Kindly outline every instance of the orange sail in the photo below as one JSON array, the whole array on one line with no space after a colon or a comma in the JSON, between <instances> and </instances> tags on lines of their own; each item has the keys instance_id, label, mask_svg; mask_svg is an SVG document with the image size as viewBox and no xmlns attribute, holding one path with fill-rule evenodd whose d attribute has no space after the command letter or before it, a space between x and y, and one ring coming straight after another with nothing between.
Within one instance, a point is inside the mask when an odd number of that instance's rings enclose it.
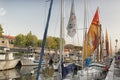
<instances>
[{"instance_id":1,"label":"orange sail","mask_svg":"<svg viewBox=\"0 0 120 80\"><path fill-rule=\"evenodd\" d=\"M106 48L107 56L109 56L109 44L108 35L107 28L106 30L106 41L105 39L106 43Z\"/></svg>"},{"instance_id":2,"label":"orange sail","mask_svg":"<svg viewBox=\"0 0 120 80\"><path fill-rule=\"evenodd\" d=\"M100 43L100 40L101 28L99 17L98 8L97 9L94 16L91 24L87 35L86 34L86 38L84 42L84 55L83 59L85 59L93 53L96 48L97 48Z\"/></svg>"},{"instance_id":3,"label":"orange sail","mask_svg":"<svg viewBox=\"0 0 120 80\"><path fill-rule=\"evenodd\" d=\"M110 52L109 50L110 56L113 56L112 52L112 48L111 39L110 40Z\"/></svg>"}]
</instances>

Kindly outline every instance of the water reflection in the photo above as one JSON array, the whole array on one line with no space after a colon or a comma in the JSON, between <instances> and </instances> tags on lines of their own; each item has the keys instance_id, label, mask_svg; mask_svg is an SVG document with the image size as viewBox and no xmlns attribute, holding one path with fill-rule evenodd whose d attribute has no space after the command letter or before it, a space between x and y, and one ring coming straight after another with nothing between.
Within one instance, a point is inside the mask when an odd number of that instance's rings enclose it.
<instances>
[{"instance_id":1,"label":"water reflection","mask_svg":"<svg viewBox=\"0 0 120 80\"><path fill-rule=\"evenodd\" d=\"M12 69L10 70L0 71L0 80L11 80L15 78L19 78L20 76L20 75L17 69Z\"/></svg>"},{"instance_id":2,"label":"water reflection","mask_svg":"<svg viewBox=\"0 0 120 80\"><path fill-rule=\"evenodd\" d=\"M23 66L19 69L17 68L9 70L1 71L0 72L0 80L35 80L36 79L37 67L38 66ZM54 75L54 70L52 66L50 67L48 67L41 69L40 73L41 73L39 77L40 80L52 80L52 79Z\"/></svg>"},{"instance_id":3,"label":"water reflection","mask_svg":"<svg viewBox=\"0 0 120 80\"><path fill-rule=\"evenodd\" d=\"M28 74L32 75L35 74L36 69L37 71L37 66L23 66L20 68L20 72L21 76L28 75Z\"/></svg>"}]
</instances>

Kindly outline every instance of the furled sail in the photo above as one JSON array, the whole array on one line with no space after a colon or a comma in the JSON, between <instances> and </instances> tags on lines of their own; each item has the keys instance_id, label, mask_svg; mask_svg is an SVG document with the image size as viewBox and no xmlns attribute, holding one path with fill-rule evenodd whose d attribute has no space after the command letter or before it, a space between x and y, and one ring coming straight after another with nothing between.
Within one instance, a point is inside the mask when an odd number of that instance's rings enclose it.
<instances>
[{"instance_id":1,"label":"furled sail","mask_svg":"<svg viewBox=\"0 0 120 80\"><path fill-rule=\"evenodd\" d=\"M106 30L106 39L105 40L106 44L106 48L107 56L109 56L109 44L108 35L107 28Z\"/></svg>"},{"instance_id":2,"label":"furled sail","mask_svg":"<svg viewBox=\"0 0 120 80\"><path fill-rule=\"evenodd\" d=\"M72 3L70 16L67 28L68 32L68 34L70 37L74 37L74 36L76 33L76 20L75 11L74 4L74 0L72 0Z\"/></svg>"},{"instance_id":3,"label":"furled sail","mask_svg":"<svg viewBox=\"0 0 120 80\"><path fill-rule=\"evenodd\" d=\"M112 51L112 47L111 38L110 41L110 49L109 53L110 51L110 56L113 56Z\"/></svg>"}]
</instances>

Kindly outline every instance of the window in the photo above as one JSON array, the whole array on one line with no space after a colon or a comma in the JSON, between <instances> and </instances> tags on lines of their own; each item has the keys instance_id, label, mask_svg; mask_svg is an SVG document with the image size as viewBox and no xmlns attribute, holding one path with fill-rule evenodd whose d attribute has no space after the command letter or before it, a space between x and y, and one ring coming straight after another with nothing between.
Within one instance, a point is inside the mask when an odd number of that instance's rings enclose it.
<instances>
[{"instance_id":1,"label":"window","mask_svg":"<svg viewBox=\"0 0 120 80\"><path fill-rule=\"evenodd\" d=\"M4 43L4 41L1 42Z\"/></svg>"}]
</instances>

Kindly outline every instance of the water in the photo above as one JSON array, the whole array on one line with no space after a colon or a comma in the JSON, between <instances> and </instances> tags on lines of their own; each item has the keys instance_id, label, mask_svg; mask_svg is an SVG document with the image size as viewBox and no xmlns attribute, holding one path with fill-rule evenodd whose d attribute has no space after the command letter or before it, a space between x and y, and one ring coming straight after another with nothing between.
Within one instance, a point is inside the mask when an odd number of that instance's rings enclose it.
<instances>
[{"instance_id":1,"label":"water","mask_svg":"<svg viewBox=\"0 0 120 80\"><path fill-rule=\"evenodd\" d=\"M0 80L36 80L36 78L37 66L22 66L20 69L16 68L8 70L2 71L0 71ZM54 73L54 71L52 67L51 67L41 70L41 75L39 76L43 79L41 80L48 80L50 77L51 79Z\"/></svg>"}]
</instances>

